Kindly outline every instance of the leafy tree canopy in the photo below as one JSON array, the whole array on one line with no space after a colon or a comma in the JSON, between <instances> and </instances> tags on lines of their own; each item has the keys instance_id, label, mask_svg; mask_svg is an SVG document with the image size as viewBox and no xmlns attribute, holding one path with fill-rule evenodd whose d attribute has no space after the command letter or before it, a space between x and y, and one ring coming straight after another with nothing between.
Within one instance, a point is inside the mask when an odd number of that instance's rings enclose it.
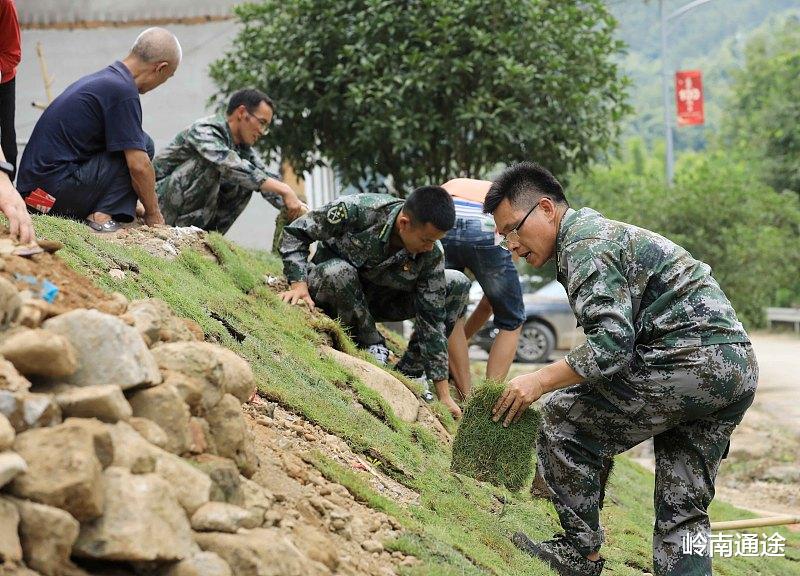
<instances>
[{"instance_id":1,"label":"leafy tree canopy","mask_svg":"<svg viewBox=\"0 0 800 576\"><path fill-rule=\"evenodd\" d=\"M622 159L605 166L596 166L584 174L575 175L571 180L568 197L574 206L588 205L602 212L605 216L647 228L668 237L711 266L715 277L733 304L741 320L749 327L763 326L765 306L791 306L800 304L800 198L791 193L779 193L763 183L748 163L724 151L685 153L679 158L674 188L666 188L663 181L662 151L651 154L638 141L632 141Z\"/></svg>"},{"instance_id":2,"label":"leafy tree canopy","mask_svg":"<svg viewBox=\"0 0 800 576\"><path fill-rule=\"evenodd\" d=\"M763 179L777 190L792 190L800 194L800 18L792 17L786 19L780 26L764 32L751 39L746 48L746 62L744 67L735 73L730 97L723 120L723 134L725 143L740 151L745 158L755 161L760 166Z\"/></svg>"},{"instance_id":3,"label":"leafy tree canopy","mask_svg":"<svg viewBox=\"0 0 800 576\"><path fill-rule=\"evenodd\" d=\"M235 10L243 25L230 51L212 66L211 73L220 90L220 100L240 87L257 86L276 100L279 122L265 145L277 150L298 170L307 169L323 157L332 163L345 184L373 190L384 176L390 176L398 194L425 183L438 183L455 176L483 177L498 164L533 158L559 174L584 166L616 141L618 122L627 111L625 81L612 59L622 48L614 33L616 22L600 0L499 0L489 3L479 0L266 0L242 5Z\"/></svg>"}]
</instances>

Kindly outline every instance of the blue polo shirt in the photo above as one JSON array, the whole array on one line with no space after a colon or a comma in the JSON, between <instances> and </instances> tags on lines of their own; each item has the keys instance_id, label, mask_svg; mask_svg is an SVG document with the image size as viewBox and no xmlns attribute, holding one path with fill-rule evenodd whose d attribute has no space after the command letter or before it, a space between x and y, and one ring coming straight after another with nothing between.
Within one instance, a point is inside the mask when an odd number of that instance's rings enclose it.
<instances>
[{"instance_id":1,"label":"blue polo shirt","mask_svg":"<svg viewBox=\"0 0 800 576\"><path fill-rule=\"evenodd\" d=\"M142 128L142 110L138 91L131 73L125 65L118 61L104 69L80 79L71 85L48 106L36 124L21 159L18 172L17 189L24 195L38 187L57 196L60 183L81 164L99 153L136 149L146 151L146 135Z\"/></svg>"}]
</instances>

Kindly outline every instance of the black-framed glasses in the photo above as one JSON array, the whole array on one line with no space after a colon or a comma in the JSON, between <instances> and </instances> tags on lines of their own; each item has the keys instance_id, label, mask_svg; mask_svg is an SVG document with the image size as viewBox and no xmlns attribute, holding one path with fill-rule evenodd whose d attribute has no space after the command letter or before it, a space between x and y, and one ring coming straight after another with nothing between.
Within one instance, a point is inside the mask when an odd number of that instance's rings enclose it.
<instances>
[{"instance_id":1,"label":"black-framed glasses","mask_svg":"<svg viewBox=\"0 0 800 576\"><path fill-rule=\"evenodd\" d=\"M264 135L268 134L270 131L270 127L271 121L259 117L249 111L245 108L246 113L250 116L258 121L261 133Z\"/></svg>"},{"instance_id":2,"label":"black-framed glasses","mask_svg":"<svg viewBox=\"0 0 800 576\"><path fill-rule=\"evenodd\" d=\"M505 250L509 250L508 244L509 240L518 243L520 239L518 232L524 224L530 214L538 207L540 202L537 202L527 213L517 226L516 226L504 236L498 245Z\"/></svg>"}]
</instances>

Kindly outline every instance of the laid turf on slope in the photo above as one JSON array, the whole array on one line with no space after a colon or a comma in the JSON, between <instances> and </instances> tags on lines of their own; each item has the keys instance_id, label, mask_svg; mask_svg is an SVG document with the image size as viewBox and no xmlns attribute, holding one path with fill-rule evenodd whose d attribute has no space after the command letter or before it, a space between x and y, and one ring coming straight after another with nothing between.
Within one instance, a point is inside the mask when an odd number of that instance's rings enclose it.
<instances>
[{"instance_id":1,"label":"laid turf on slope","mask_svg":"<svg viewBox=\"0 0 800 576\"><path fill-rule=\"evenodd\" d=\"M542 417L536 408L528 409L517 423L504 427L501 421L495 423L492 419L492 408L503 392L505 386L490 381L476 387L464 413L453 443L451 469L452 471L516 491L526 486L532 471L534 446Z\"/></svg>"},{"instance_id":2,"label":"laid turf on slope","mask_svg":"<svg viewBox=\"0 0 800 576\"><path fill-rule=\"evenodd\" d=\"M512 576L552 574L545 566L516 550L507 538L513 530L525 529L532 538L547 538L560 529L551 504L530 498L526 489L517 493L450 472L451 453L425 428L398 420L387 403L317 349L329 335L348 351L355 349L335 322L310 318L305 310L284 305L260 280L264 274L280 275L281 263L272 256L233 247L216 234L210 240L220 264L194 252L185 252L172 262L157 259L138 248L127 248L109 243L77 223L42 216L35 221L38 234L64 242L66 247L58 253L72 266L104 288L119 291L131 298L156 297L163 299L179 314L199 322L208 338L236 351L250 361L262 392L348 442L353 449L381 462L381 469L420 494L420 505L404 507L373 491L363 473L344 468L317 453L316 464L325 475L347 486L359 499L396 517L408 531L387 547L418 555L422 563L402 573L407 575L442 576L492 574ZM602 516L608 539L602 553L608 558L607 569L616 576L639 576L650 564L653 475L622 457L610 483ZM740 558L715 560L715 573L722 576L800 576L800 535L779 529L787 539L787 558ZM727 505L714 504L711 517L720 520L747 516ZM106 274L110 267L125 267L127 262L139 270L118 281ZM233 334L245 335L240 342Z\"/></svg>"}]
</instances>

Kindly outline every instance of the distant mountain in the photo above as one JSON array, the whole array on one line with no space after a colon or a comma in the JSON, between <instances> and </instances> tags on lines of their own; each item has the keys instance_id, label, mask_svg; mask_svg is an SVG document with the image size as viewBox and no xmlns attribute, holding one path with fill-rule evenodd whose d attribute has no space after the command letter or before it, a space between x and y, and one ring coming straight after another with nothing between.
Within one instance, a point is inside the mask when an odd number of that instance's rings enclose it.
<instances>
[{"instance_id":1,"label":"distant mountain","mask_svg":"<svg viewBox=\"0 0 800 576\"><path fill-rule=\"evenodd\" d=\"M700 69L703 74L706 120L705 126L679 128L675 130L675 149L703 149L707 139L718 124L721 112L720 105L729 86L729 71L742 63L743 49L750 35L758 29L769 27L789 16L800 14L800 0L713 0L692 10L670 23L667 60L669 64L671 117L674 117L673 75L676 70ZM655 0L608 0L607 5L619 22L618 37L628 45L628 52L620 61L623 70L633 81L630 91L634 112L627 121L623 137L640 136L648 143L663 138L663 116L661 87L660 26L659 2ZM665 0L668 15L690 2L687 0Z\"/></svg>"}]
</instances>

